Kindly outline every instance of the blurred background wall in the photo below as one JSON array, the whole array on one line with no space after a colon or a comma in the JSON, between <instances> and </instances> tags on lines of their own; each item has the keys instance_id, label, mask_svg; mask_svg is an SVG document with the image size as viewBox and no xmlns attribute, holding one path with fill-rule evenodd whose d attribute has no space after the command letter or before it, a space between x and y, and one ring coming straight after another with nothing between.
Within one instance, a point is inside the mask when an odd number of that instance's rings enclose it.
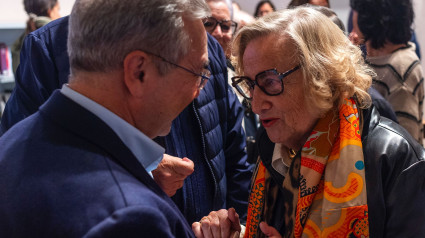
<instances>
[{"instance_id":1,"label":"blurred background wall","mask_svg":"<svg viewBox=\"0 0 425 238\"><path fill-rule=\"evenodd\" d=\"M24 30L27 17L23 8L23 0L0 0L0 42L4 42L10 46L21 33ZM420 25L425 23L425 1L421 0L413 0L415 7L415 21L414 28L417 34L417 37L421 45L422 55L425 56L425 27L420 27ZM349 0L330 0L331 7L343 21L347 25L349 10ZM233 0L240 4L243 10L252 15L254 13L255 7L258 1L256 0ZM71 11L74 0L59 0L61 7L61 15L63 16L68 15ZM290 0L272 0L277 9L285 9ZM425 60L422 60L422 65L425 72Z\"/></svg>"}]
</instances>

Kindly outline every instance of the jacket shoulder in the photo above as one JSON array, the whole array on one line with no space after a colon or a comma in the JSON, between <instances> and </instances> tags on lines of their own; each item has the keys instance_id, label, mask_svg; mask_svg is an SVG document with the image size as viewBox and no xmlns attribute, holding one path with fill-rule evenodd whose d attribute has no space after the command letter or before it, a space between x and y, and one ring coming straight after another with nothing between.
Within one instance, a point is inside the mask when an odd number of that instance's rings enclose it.
<instances>
[{"instance_id":1,"label":"jacket shoulder","mask_svg":"<svg viewBox=\"0 0 425 238\"><path fill-rule=\"evenodd\" d=\"M69 16L65 16L49 23L30 33L29 32L29 36L35 37L38 38L44 38L49 36L56 35L64 38L67 39L68 34ZM67 34L62 34L65 33Z\"/></svg>"},{"instance_id":2,"label":"jacket shoulder","mask_svg":"<svg viewBox=\"0 0 425 238\"><path fill-rule=\"evenodd\" d=\"M424 224L425 220L425 206L423 202L425 198L425 192L424 188L425 174L424 148L412 138L406 130L396 123L386 118L380 116L376 109L373 107L364 111L364 125L362 137L364 158L365 164L368 202L369 210L370 233L377 237L385 236L390 237L417 237L425 231L425 227L411 224Z\"/></svg>"},{"instance_id":3,"label":"jacket shoulder","mask_svg":"<svg viewBox=\"0 0 425 238\"><path fill-rule=\"evenodd\" d=\"M405 161L408 160L413 162L425 159L425 150L404 128L395 122L384 117L381 117L374 106L363 111L364 115L364 124L362 138L363 146L367 146L364 150L365 155L378 154L385 154L387 159L392 160L401 160Z\"/></svg>"}]
</instances>

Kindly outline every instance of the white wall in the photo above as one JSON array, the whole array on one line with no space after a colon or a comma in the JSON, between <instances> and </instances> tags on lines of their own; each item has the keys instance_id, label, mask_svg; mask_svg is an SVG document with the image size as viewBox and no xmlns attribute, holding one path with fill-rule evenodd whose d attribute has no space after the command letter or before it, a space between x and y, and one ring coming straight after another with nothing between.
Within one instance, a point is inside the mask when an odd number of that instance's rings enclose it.
<instances>
[{"instance_id":1,"label":"white wall","mask_svg":"<svg viewBox=\"0 0 425 238\"><path fill-rule=\"evenodd\" d=\"M25 24L27 17L23 4L23 0L0 0L0 29L7 29L14 28L12 29L21 28L25 28ZM58 0L61 8L60 12L62 16L69 15L75 0Z\"/></svg>"},{"instance_id":2,"label":"white wall","mask_svg":"<svg viewBox=\"0 0 425 238\"><path fill-rule=\"evenodd\" d=\"M24 29L27 17L23 7L23 0L0 0L0 29ZM419 27L420 25L425 23L425 2L422 0L413 0L416 17L414 28L417 34L418 41L422 47L421 50L423 58L422 65L425 73L425 27ZM347 24L349 8L349 0L330 0L331 6L345 24ZM243 7L241 8L250 14L254 14L255 7L258 1L252 0L235 0ZM61 8L61 15L64 16L70 14L73 5L76 0L59 0ZM285 9L290 0L272 0L277 9Z\"/></svg>"},{"instance_id":3,"label":"white wall","mask_svg":"<svg viewBox=\"0 0 425 238\"><path fill-rule=\"evenodd\" d=\"M423 26L421 27L419 26L425 23L425 13L424 15L425 9L425 2L422 0L413 0L415 15L415 20L414 27L417 38L418 41L421 47L421 55L422 61L421 59L422 67L425 74L425 27ZM424 117L425 119L425 114Z\"/></svg>"}]
</instances>

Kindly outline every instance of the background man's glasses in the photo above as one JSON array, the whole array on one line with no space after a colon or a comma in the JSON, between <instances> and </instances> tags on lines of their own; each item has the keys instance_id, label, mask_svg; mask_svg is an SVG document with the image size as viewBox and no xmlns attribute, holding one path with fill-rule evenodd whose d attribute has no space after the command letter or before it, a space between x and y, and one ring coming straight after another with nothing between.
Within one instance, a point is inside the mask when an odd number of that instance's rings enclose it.
<instances>
[{"instance_id":1,"label":"background man's glasses","mask_svg":"<svg viewBox=\"0 0 425 238\"><path fill-rule=\"evenodd\" d=\"M163 57L159 55L152 53L148 51L142 50L143 51L156 57L157 57L163 61L181 69L185 70L185 71L190 73L198 77L198 79L200 79L198 86L199 89L202 90L210 78L211 74L211 72L207 69L203 69L205 70L201 73L200 74L193 71L185 67L169 61L167 60Z\"/></svg>"},{"instance_id":2,"label":"background man's glasses","mask_svg":"<svg viewBox=\"0 0 425 238\"><path fill-rule=\"evenodd\" d=\"M227 20L219 21L216 19L212 17L208 17L208 18L203 19L203 23L205 28L207 32L211 34L216 29L217 25L220 25L221 31L224 33L232 32L232 34L234 34L237 27L237 23L231 20Z\"/></svg>"},{"instance_id":3,"label":"background man's glasses","mask_svg":"<svg viewBox=\"0 0 425 238\"><path fill-rule=\"evenodd\" d=\"M232 86L236 88L239 93L246 99L252 99L254 87L256 85L266 94L270 96L276 96L281 94L284 90L283 79L300 68L300 65L298 65L293 68L283 73L280 73L275 69L266 70L257 74L254 80L246 76L240 76L232 77Z\"/></svg>"}]
</instances>

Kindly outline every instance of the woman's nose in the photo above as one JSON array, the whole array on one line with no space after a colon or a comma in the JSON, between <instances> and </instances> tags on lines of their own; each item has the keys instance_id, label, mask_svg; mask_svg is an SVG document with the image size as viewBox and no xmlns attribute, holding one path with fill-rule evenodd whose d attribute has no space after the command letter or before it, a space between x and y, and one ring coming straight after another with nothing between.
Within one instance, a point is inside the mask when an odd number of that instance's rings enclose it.
<instances>
[{"instance_id":1,"label":"woman's nose","mask_svg":"<svg viewBox=\"0 0 425 238\"><path fill-rule=\"evenodd\" d=\"M267 99L267 95L261 91L261 90L258 86L254 86L254 88L252 92L252 98L251 103L252 111L257 114L259 114L263 111L269 109L270 109L271 105L269 101Z\"/></svg>"}]
</instances>

